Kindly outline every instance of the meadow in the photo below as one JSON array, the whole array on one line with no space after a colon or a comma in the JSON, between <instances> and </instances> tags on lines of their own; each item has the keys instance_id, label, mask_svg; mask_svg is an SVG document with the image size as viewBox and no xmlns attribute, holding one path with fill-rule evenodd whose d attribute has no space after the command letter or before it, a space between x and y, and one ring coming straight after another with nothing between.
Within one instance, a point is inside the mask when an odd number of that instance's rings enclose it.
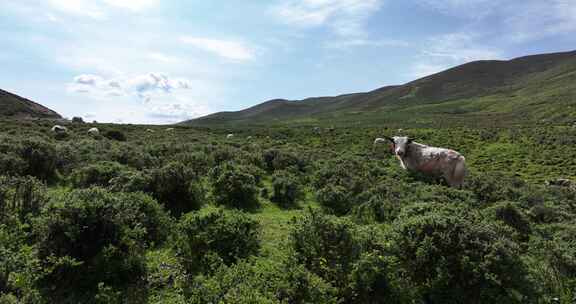
<instances>
[{"instance_id":1,"label":"meadow","mask_svg":"<svg viewBox=\"0 0 576 304\"><path fill-rule=\"evenodd\" d=\"M576 180L576 128L569 125L456 127L342 126L316 134L310 125L219 129L182 126L157 126L69 123L67 134L52 134L53 122L4 120L0 124L0 303L549 303L574 303L576 299L576 187L549 185L556 179ZM417 142L454 149L465 155L470 172L462 189L449 188L443 182L405 172L386 147L373 147L374 137L400 135L415 137ZM94 126L101 131L96 137L86 132Z\"/></svg>"}]
</instances>

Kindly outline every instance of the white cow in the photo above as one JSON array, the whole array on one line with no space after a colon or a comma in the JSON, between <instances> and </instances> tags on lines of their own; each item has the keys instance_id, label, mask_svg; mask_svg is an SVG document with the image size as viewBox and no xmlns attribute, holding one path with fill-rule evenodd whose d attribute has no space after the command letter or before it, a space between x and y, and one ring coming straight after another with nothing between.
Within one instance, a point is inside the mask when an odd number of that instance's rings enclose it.
<instances>
[{"instance_id":1,"label":"white cow","mask_svg":"<svg viewBox=\"0 0 576 304\"><path fill-rule=\"evenodd\" d=\"M57 133L65 133L69 130L65 127L60 125L54 125L51 129L52 132Z\"/></svg>"},{"instance_id":2,"label":"white cow","mask_svg":"<svg viewBox=\"0 0 576 304\"><path fill-rule=\"evenodd\" d=\"M99 129L97 128L90 128L87 132L89 133L87 134L94 136L98 136L100 133Z\"/></svg>"},{"instance_id":3,"label":"white cow","mask_svg":"<svg viewBox=\"0 0 576 304\"><path fill-rule=\"evenodd\" d=\"M234 138L234 134L227 134L226 138L229 139L230 139Z\"/></svg>"},{"instance_id":4,"label":"white cow","mask_svg":"<svg viewBox=\"0 0 576 304\"><path fill-rule=\"evenodd\" d=\"M444 148L432 147L414 142L410 137L393 137L377 138L373 144L386 143L390 143L393 152L399 160L402 168L411 171L419 172L431 176L443 177L450 186L454 187L458 187L462 186L467 170L464 156L453 150Z\"/></svg>"}]
</instances>

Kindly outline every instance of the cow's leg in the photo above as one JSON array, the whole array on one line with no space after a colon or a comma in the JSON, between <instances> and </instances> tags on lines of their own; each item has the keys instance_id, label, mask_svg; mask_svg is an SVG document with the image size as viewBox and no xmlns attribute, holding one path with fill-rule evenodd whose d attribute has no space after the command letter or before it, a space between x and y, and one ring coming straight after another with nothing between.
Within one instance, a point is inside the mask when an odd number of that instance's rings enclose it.
<instances>
[{"instance_id":1,"label":"cow's leg","mask_svg":"<svg viewBox=\"0 0 576 304\"><path fill-rule=\"evenodd\" d=\"M447 180L450 186L458 188L461 188L463 184L464 180L465 177L467 173L467 169L465 163L465 158L461 156L457 161L454 167L453 171L448 174L449 178L447 178Z\"/></svg>"}]
</instances>

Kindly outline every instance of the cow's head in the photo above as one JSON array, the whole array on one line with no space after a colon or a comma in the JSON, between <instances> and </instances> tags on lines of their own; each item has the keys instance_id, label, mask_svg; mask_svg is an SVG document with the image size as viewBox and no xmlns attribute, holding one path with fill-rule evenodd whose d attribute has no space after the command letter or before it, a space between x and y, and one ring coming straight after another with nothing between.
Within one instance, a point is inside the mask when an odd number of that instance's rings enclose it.
<instances>
[{"instance_id":1,"label":"cow's head","mask_svg":"<svg viewBox=\"0 0 576 304\"><path fill-rule=\"evenodd\" d=\"M394 154L399 155L397 156L403 157L407 153L409 145L413 140L412 138L404 136L400 136L388 137L385 136L384 139L391 143L391 148ZM382 139L376 139L375 143L376 145L377 141L381 142L385 140Z\"/></svg>"}]
</instances>

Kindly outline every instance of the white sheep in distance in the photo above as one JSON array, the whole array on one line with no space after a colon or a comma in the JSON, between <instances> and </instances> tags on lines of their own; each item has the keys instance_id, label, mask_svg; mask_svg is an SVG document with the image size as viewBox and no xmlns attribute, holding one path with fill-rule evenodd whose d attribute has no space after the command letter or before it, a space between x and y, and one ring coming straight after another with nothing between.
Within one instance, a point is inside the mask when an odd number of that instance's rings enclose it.
<instances>
[{"instance_id":1,"label":"white sheep in distance","mask_svg":"<svg viewBox=\"0 0 576 304\"><path fill-rule=\"evenodd\" d=\"M399 160L402 168L406 170L422 173L426 175L440 177L444 178L448 184L453 187L461 187L467 172L464 156L454 150L443 148L429 146L414 142L411 138L403 136L397 136L393 137L376 138L373 144L390 143L393 152Z\"/></svg>"},{"instance_id":2,"label":"white sheep in distance","mask_svg":"<svg viewBox=\"0 0 576 304\"><path fill-rule=\"evenodd\" d=\"M98 136L100 133L99 129L94 127L95 128L91 128L87 131L89 135L94 136Z\"/></svg>"},{"instance_id":3,"label":"white sheep in distance","mask_svg":"<svg viewBox=\"0 0 576 304\"><path fill-rule=\"evenodd\" d=\"M227 134L226 139L230 139L234 138L234 134Z\"/></svg>"},{"instance_id":4,"label":"white sheep in distance","mask_svg":"<svg viewBox=\"0 0 576 304\"><path fill-rule=\"evenodd\" d=\"M65 127L60 125L54 125L51 129L52 132L57 133L65 133L69 130Z\"/></svg>"}]
</instances>

